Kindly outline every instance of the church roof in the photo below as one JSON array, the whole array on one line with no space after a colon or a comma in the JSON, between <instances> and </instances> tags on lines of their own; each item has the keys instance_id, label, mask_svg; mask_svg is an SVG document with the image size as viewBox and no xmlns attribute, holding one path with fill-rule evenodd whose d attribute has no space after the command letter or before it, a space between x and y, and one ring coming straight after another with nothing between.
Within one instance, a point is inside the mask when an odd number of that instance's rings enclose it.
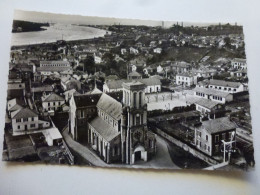
<instances>
[{"instance_id":1,"label":"church roof","mask_svg":"<svg viewBox=\"0 0 260 195\"><path fill-rule=\"evenodd\" d=\"M81 107L96 106L99 99L101 95L102 94L79 94L75 95L74 93L74 99L76 106L77 107Z\"/></svg>"},{"instance_id":2,"label":"church roof","mask_svg":"<svg viewBox=\"0 0 260 195\"><path fill-rule=\"evenodd\" d=\"M97 107L116 120L119 120L121 116L122 110L122 105L117 100L110 96L104 93L103 93L98 102Z\"/></svg>"},{"instance_id":3,"label":"church roof","mask_svg":"<svg viewBox=\"0 0 260 195\"><path fill-rule=\"evenodd\" d=\"M120 135L120 132L119 132L115 130L101 118L99 117L97 117L93 119L89 124L91 126L97 131L97 133L101 135L106 141L110 141L112 140L119 135Z\"/></svg>"}]
</instances>

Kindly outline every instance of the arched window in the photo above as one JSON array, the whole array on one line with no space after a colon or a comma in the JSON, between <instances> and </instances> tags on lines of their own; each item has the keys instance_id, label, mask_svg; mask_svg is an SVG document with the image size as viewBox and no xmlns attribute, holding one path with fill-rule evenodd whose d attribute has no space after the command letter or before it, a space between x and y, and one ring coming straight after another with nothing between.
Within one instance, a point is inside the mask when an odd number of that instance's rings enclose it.
<instances>
[{"instance_id":1,"label":"arched window","mask_svg":"<svg viewBox=\"0 0 260 195\"><path fill-rule=\"evenodd\" d=\"M142 106L142 92L139 92L139 108L143 107Z\"/></svg>"},{"instance_id":2,"label":"arched window","mask_svg":"<svg viewBox=\"0 0 260 195\"><path fill-rule=\"evenodd\" d=\"M136 102L137 98L137 93L135 91L133 95L134 96L133 99L134 97L133 103L133 107L137 107L137 100Z\"/></svg>"}]
</instances>

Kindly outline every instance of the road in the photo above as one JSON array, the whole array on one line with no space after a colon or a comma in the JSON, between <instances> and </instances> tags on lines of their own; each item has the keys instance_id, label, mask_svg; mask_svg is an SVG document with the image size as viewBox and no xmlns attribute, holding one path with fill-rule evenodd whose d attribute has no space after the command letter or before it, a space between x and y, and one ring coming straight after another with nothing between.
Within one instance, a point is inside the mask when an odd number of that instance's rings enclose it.
<instances>
[{"instance_id":1,"label":"road","mask_svg":"<svg viewBox=\"0 0 260 195\"><path fill-rule=\"evenodd\" d=\"M63 132L63 137L67 144L72 150L77 152L80 156L90 163L95 166L104 167L110 167L131 168L147 168L168 169L179 169L179 167L174 164L171 159L167 146L167 142L162 138L158 136L156 136L157 144L157 151L155 155L152 159L147 162L141 161L143 160L137 161L134 165L116 164L108 164L101 160L98 155L88 148L77 142L72 139L68 132L68 128L66 128Z\"/></svg>"}]
</instances>

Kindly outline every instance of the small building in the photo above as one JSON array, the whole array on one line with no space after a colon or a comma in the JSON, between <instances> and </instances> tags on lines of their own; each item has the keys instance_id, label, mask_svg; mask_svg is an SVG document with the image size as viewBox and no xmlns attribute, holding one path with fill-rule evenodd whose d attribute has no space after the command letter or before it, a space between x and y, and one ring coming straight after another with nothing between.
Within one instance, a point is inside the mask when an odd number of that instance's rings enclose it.
<instances>
[{"instance_id":1,"label":"small building","mask_svg":"<svg viewBox=\"0 0 260 195\"><path fill-rule=\"evenodd\" d=\"M42 105L43 111L51 111L51 110L55 111L59 109L64 103L65 105L65 99L62 97L54 93L53 93L51 94L50 94L46 96L42 96Z\"/></svg>"},{"instance_id":2,"label":"small building","mask_svg":"<svg viewBox=\"0 0 260 195\"><path fill-rule=\"evenodd\" d=\"M62 77L61 80L61 85L64 91L70 90L72 89L76 89L74 90L80 91L81 89L81 82L70 76L65 76L67 77Z\"/></svg>"},{"instance_id":3,"label":"small building","mask_svg":"<svg viewBox=\"0 0 260 195\"><path fill-rule=\"evenodd\" d=\"M139 73L135 71L132 72L128 74L128 78L129 80L136 79L142 79L142 75Z\"/></svg>"},{"instance_id":4,"label":"small building","mask_svg":"<svg viewBox=\"0 0 260 195\"><path fill-rule=\"evenodd\" d=\"M162 48L156 48L152 50L154 51L152 52L159 54L161 54L162 50Z\"/></svg>"},{"instance_id":5,"label":"small building","mask_svg":"<svg viewBox=\"0 0 260 195\"><path fill-rule=\"evenodd\" d=\"M15 111L11 113L11 119L12 123L13 135L18 135L27 134L34 130L38 130L44 128L46 128L50 126L50 122L46 121L39 120L38 115L36 112L28 108L22 108L20 109Z\"/></svg>"},{"instance_id":6,"label":"small building","mask_svg":"<svg viewBox=\"0 0 260 195\"><path fill-rule=\"evenodd\" d=\"M190 69L191 71L191 64L183 61L179 62L176 62L172 64L171 65L172 70L177 73L181 73L188 72Z\"/></svg>"},{"instance_id":7,"label":"small building","mask_svg":"<svg viewBox=\"0 0 260 195\"><path fill-rule=\"evenodd\" d=\"M244 90L244 85L242 83L238 82L233 82L221 80L220 80L213 79L209 80L209 87L210 89L214 89L220 91L227 92L232 94L234 93L243 92Z\"/></svg>"},{"instance_id":8,"label":"small building","mask_svg":"<svg viewBox=\"0 0 260 195\"><path fill-rule=\"evenodd\" d=\"M247 66L246 59L240 58L234 58L231 62L231 66L236 69L240 69L241 70L242 69L243 70L247 69Z\"/></svg>"},{"instance_id":9,"label":"small building","mask_svg":"<svg viewBox=\"0 0 260 195\"><path fill-rule=\"evenodd\" d=\"M195 130L194 141L197 148L201 151L211 156L213 156L223 154L221 151L222 140L227 141L231 141L232 136L232 132L235 135L236 131L236 127L235 123L231 122L229 118L227 117L221 117L223 118L218 118L213 120L203 121L201 126L195 128ZM235 136L233 138L234 142L235 140Z\"/></svg>"},{"instance_id":10,"label":"small building","mask_svg":"<svg viewBox=\"0 0 260 195\"><path fill-rule=\"evenodd\" d=\"M227 102L229 102L233 101L233 95L229 93L220 91L213 89L198 87L197 87L193 89L194 95L196 97L207 99L218 102L224 104Z\"/></svg>"},{"instance_id":11,"label":"small building","mask_svg":"<svg viewBox=\"0 0 260 195\"><path fill-rule=\"evenodd\" d=\"M186 72L184 73L180 73L176 75L176 84L178 85L187 86L191 87L190 86L198 84L197 83L197 76L195 74Z\"/></svg>"},{"instance_id":12,"label":"small building","mask_svg":"<svg viewBox=\"0 0 260 195\"><path fill-rule=\"evenodd\" d=\"M43 131L42 132L49 147L50 146L56 145L56 146L62 143L62 136L58 129L56 127L52 127L52 128L47 129Z\"/></svg>"}]
</instances>

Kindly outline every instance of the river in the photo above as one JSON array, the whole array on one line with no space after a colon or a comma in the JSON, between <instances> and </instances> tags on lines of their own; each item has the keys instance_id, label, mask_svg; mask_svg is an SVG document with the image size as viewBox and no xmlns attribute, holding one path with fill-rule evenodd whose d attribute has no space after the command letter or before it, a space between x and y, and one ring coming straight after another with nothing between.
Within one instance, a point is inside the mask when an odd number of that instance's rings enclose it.
<instances>
[{"instance_id":1,"label":"river","mask_svg":"<svg viewBox=\"0 0 260 195\"><path fill-rule=\"evenodd\" d=\"M90 39L96 37L101 37L105 35L106 31L104 30L91 27L82 26L74 25L58 24L54 24L47 27L41 27L46 29L47 30L40 31L30 32L12 33L12 38L11 45L14 46L45 43L55 42L58 40L63 40L61 39L68 41L73 40Z\"/></svg>"}]
</instances>

